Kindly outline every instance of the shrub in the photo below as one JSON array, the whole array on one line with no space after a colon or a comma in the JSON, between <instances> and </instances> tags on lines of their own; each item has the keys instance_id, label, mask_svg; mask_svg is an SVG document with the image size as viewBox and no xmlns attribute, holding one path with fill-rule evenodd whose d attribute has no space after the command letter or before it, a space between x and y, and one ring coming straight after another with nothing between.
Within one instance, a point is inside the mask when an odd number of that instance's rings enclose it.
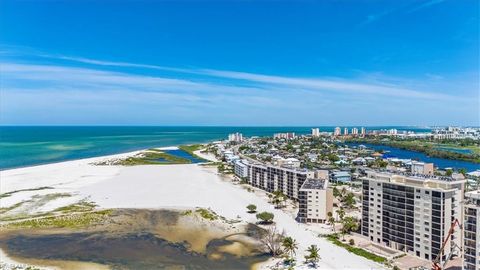
<instances>
[{"instance_id":1,"label":"shrub","mask_svg":"<svg viewBox=\"0 0 480 270\"><path fill-rule=\"evenodd\" d=\"M274 218L274 214L269 212L261 212L256 215L256 218L260 220L260 223L264 224L268 224L272 223Z\"/></svg>"},{"instance_id":2,"label":"shrub","mask_svg":"<svg viewBox=\"0 0 480 270\"><path fill-rule=\"evenodd\" d=\"M248 211L248 213L255 213L257 208L257 206L253 204L249 204L247 207Z\"/></svg>"}]
</instances>

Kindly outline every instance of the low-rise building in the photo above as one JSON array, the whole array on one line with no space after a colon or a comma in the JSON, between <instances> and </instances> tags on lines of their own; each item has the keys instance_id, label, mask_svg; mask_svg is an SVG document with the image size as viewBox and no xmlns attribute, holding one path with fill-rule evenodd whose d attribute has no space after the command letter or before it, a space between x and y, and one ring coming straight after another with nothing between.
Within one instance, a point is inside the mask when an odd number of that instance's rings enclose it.
<instances>
[{"instance_id":1,"label":"low-rise building","mask_svg":"<svg viewBox=\"0 0 480 270\"><path fill-rule=\"evenodd\" d=\"M351 176L349 172L343 171L334 171L330 174L330 178L332 182L339 183L346 183L351 181Z\"/></svg>"},{"instance_id":2,"label":"low-rise building","mask_svg":"<svg viewBox=\"0 0 480 270\"><path fill-rule=\"evenodd\" d=\"M463 270L480 270L480 190L465 193L464 216L463 229L464 227L464 257Z\"/></svg>"},{"instance_id":3,"label":"low-rise building","mask_svg":"<svg viewBox=\"0 0 480 270\"><path fill-rule=\"evenodd\" d=\"M307 179L303 184L299 191L299 210L297 218L298 222L311 223L324 223L328 221L328 217L327 213L332 212L333 206L333 193L331 189L328 189L328 178L317 178L313 179Z\"/></svg>"},{"instance_id":4,"label":"low-rise building","mask_svg":"<svg viewBox=\"0 0 480 270\"><path fill-rule=\"evenodd\" d=\"M248 161L244 160L236 160L234 164L234 172L236 176L242 179L247 179L248 177Z\"/></svg>"}]
</instances>

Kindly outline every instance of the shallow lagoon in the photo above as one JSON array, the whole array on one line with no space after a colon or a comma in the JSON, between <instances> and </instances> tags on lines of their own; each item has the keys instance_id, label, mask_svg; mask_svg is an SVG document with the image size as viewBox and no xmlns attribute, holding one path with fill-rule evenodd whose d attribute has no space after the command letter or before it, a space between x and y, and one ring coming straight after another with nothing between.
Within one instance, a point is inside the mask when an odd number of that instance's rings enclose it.
<instances>
[{"instance_id":1,"label":"shallow lagoon","mask_svg":"<svg viewBox=\"0 0 480 270\"><path fill-rule=\"evenodd\" d=\"M219 220L215 221L206 220L194 214L190 215L185 215L180 212L164 210L153 210L121 209L116 211L112 218L103 224L80 230L76 229L27 229L5 232L1 235L0 245L7 254L19 262L41 261L43 265L52 265L48 262L89 262L107 266L114 269L249 269L257 263L264 261L269 257L263 253L261 246L251 235L252 225L242 226Z\"/></svg>"}]
</instances>

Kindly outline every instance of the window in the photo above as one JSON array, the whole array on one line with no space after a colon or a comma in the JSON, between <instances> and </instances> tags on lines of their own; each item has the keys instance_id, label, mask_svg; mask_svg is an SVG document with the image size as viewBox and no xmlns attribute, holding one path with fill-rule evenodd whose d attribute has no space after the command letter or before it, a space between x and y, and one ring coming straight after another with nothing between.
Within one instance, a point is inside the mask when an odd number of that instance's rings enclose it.
<instances>
[{"instance_id":1,"label":"window","mask_svg":"<svg viewBox=\"0 0 480 270\"><path fill-rule=\"evenodd\" d=\"M425 191L425 194L429 195L431 193L429 191Z\"/></svg>"}]
</instances>

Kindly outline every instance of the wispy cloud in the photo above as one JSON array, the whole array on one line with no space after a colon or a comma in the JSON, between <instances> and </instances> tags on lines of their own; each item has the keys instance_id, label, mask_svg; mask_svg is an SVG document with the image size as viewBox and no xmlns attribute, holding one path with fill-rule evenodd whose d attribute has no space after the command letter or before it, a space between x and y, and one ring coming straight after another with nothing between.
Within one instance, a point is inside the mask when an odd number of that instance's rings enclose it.
<instances>
[{"instance_id":1,"label":"wispy cloud","mask_svg":"<svg viewBox=\"0 0 480 270\"><path fill-rule=\"evenodd\" d=\"M243 72L209 69L189 68L191 69L167 67L156 65L139 64L133 63L106 61L75 57L58 56L59 59L67 60L95 65L105 66L142 68L174 72L187 74L191 74L235 80L241 80L248 83L254 83L256 88L269 89L277 87L295 89L300 89L314 91L333 91L351 94L371 94L386 96L410 98L432 99L432 100L457 98L447 95L438 93L405 88L401 86L389 85L380 83L378 84L371 84L356 80L349 80L338 78L334 79L302 78L276 76Z\"/></svg>"},{"instance_id":2,"label":"wispy cloud","mask_svg":"<svg viewBox=\"0 0 480 270\"><path fill-rule=\"evenodd\" d=\"M48 61L36 63L4 61L0 64L2 76L0 123L40 124L44 123L71 124L87 124L93 122L102 124L152 124L227 124L234 125L265 124L307 124L322 118L324 124L353 123L367 120L371 114L381 111L386 114L371 124L397 123L406 117L412 119L417 115L444 114L446 109L449 115L468 115L474 106L471 96L460 97L404 86L401 80L387 80L383 77L346 79L342 78L307 78L269 75L225 70L193 68L174 68L155 65L108 61L76 57L49 56ZM453 108L447 105L454 101L463 105ZM168 71L168 75L158 72L151 71ZM138 69L150 69L142 73ZM55 59L62 60L52 65Z\"/></svg>"},{"instance_id":3,"label":"wispy cloud","mask_svg":"<svg viewBox=\"0 0 480 270\"><path fill-rule=\"evenodd\" d=\"M421 4L409 10L408 13L411 13L416 12L423 9L439 4L444 2L447 0L427 0L429 1L425 1Z\"/></svg>"},{"instance_id":4,"label":"wispy cloud","mask_svg":"<svg viewBox=\"0 0 480 270\"><path fill-rule=\"evenodd\" d=\"M359 26L364 26L375 22L383 18L393 14L399 12L413 13L432 6L445 2L447 0L429 0L425 1L410 3L404 3L398 7L389 9L384 11L367 15L366 19L359 24Z\"/></svg>"}]
</instances>

